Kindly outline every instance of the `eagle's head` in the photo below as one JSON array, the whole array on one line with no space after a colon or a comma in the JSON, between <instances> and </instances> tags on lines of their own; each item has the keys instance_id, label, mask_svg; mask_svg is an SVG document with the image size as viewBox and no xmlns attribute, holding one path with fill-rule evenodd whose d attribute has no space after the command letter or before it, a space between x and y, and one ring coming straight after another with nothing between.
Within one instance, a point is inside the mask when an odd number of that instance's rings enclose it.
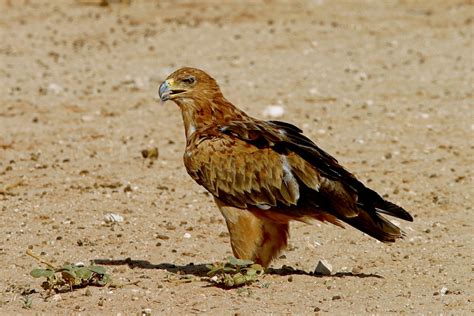
<instances>
[{"instance_id":1,"label":"eagle's head","mask_svg":"<svg viewBox=\"0 0 474 316\"><path fill-rule=\"evenodd\" d=\"M185 67L177 70L168 76L168 78L159 86L159 96L162 101L172 100L179 104L181 103L185 103L186 99L190 99L196 101L205 99L212 100L217 95L221 95L219 87L213 78L203 71L195 68Z\"/></svg>"}]
</instances>

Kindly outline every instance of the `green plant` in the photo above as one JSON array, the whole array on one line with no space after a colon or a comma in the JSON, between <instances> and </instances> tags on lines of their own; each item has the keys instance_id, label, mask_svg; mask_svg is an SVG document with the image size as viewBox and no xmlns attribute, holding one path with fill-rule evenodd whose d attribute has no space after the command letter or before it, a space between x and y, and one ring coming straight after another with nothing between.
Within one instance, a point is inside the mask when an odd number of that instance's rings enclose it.
<instances>
[{"instance_id":1,"label":"green plant","mask_svg":"<svg viewBox=\"0 0 474 316\"><path fill-rule=\"evenodd\" d=\"M50 291L54 291L58 292L68 288L72 291L75 288L85 287L90 285L95 286L104 286L110 283L111 279L110 275L106 273L106 269L101 266L92 265L86 266L70 264L66 264L60 267L55 266L28 250L27 254L33 257L48 267L44 268L36 268L31 271L30 275L35 278L39 278L43 277L47 279L42 284L43 289Z\"/></svg>"},{"instance_id":2,"label":"green plant","mask_svg":"<svg viewBox=\"0 0 474 316\"><path fill-rule=\"evenodd\" d=\"M210 270L208 273L209 281L219 286L226 288L231 288L238 287L250 284L259 279L264 273L264 269L260 264L256 264L252 261L239 259L232 257L228 257L226 262L219 262L206 266Z\"/></svg>"}]
</instances>

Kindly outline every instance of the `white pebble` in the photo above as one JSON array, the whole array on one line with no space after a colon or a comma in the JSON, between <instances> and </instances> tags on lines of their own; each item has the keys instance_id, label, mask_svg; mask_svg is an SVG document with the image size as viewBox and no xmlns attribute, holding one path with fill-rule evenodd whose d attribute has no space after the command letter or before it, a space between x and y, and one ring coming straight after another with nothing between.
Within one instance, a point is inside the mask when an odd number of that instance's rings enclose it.
<instances>
[{"instance_id":1,"label":"white pebble","mask_svg":"<svg viewBox=\"0 0 474 316\"><path fill-rule=\"evenodd\" d=\"M104 215L104 219L106 223L119 222L123 222L124 220L124 218L120 215L112 213L108 213Z\"/></svg>"},{"instance_id":2,"label":"white pebble","mask_svg":"<svg viewBox=\"0 0 474 316\"><path fill-rule=\"evenodd\" d=\"M81 117L81 120L84 122L90 122L94 120L94 116L90 115L85 115Z\"/></svg>"},{"instance_id":3,"label":"white pebble","mask_svg":"<svg viewBox=\"0 0 474 316\"><path fill-rule=\"evenodd\" d=\"M63 90L63 88L59 85L55 83L50 83L47 88L48 92L54 93L56 94L60 94Z\"/></svg>"},{"instance_id":4,"label":"white pebble","mask_svg":"<svg viewBox=\"0 0 474 316\"><path fill-rule=\"evenodd\" d=\"M263 115L267 117L276 118L282 117L285 111L283 107L279 105L272 105L266 107L263 112Z\"/></svg>"},{"instance_id":5,"label":"white pebble","mask_svg":"<svg viewBox=\"0 0 474 316\"><path fill-rule=\"evenodd\" d=\"M183 237L188 239L191 238L191 234L189 233L185 233L183 236Z\"/></svg>"},{"instance_id":6,"label":"white pebble","mask_svg":"<svg viewBox=\"0 0 474 316\"><path fill-rule=\"evenodd\" d=\"M442 296L446 295L447 291L448 293L448 288L446 287L442 287L440 291L440 293Z\"/></svg>"},{"instance_id":7,"label":"white pebble","mask_svg":"<svg viewBox=\"0 0 474 316\"><path fill-rule=\"evenodd\" d=\"M315 95L319 94L319 93L318 89L313 87L313 88L310 89L309 92L311 95Z\"/></svg>"},{"instance_id":8,"label":"white pebble","mask_svg":"<svg viewBox=\"0 0 474 316\"><path fill-rule=\"evenodd\" d=\"M54 296L53 294L52 300L55 301L60 301L62 300L62 296L59 294L55 294Z\"/></svg>"},{"instance_id":9,"label":"white pebble","mask_svg":"<svg viewBox=\"0 0 474 316\"><path fill-rule=\"evenodd\" d=\"M326 260L322 259L321 261L320 259L314 272L315 274L326 275L331 275L332 271L332 267Z\"/></svg>"}]
</instances>

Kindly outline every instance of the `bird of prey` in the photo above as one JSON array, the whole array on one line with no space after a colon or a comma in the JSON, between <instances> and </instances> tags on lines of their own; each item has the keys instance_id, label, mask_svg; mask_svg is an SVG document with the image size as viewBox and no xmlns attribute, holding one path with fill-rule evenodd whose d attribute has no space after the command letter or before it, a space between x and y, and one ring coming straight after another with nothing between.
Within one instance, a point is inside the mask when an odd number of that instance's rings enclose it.
<instances>
[{"instance_id":1,"label":"bird of prey","mask_svg":"<svg viewBox=\"0 0 474 316\"><path fill-rule=\"evenodd\" d=\"M379 194L367 187L329 155L303 134L299 128L286 122L260 120L247 115L224 97L216 81L202 70L186 67L173 72L159 87L159 95L162 101L172 100L178 105L183 118L186 140L184 163L188 173L196 182L212 194L217 205L225 219L230 235L231 247L236 258L248 259L267 267L270 263L287 244L289 233L289 221L294 220L307 222L312 219L331 223L342 227L346 223L383 242L393 242L404 235L401 229L386 219L383 214L413 222L412 216L402 208L382 198Z\"/></svg>"}]
</instances>

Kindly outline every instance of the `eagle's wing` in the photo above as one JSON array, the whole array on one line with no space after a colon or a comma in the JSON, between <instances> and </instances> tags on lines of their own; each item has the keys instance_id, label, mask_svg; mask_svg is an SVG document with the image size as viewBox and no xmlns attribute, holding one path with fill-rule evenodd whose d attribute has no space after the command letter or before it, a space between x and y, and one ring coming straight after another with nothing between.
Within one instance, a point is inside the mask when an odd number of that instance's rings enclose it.
<instances>
[{"instance_id":1,"label":"eagle's wing","mask_svg":"<svg viewBox=\"0 0 474 316\"><path fill-rule=\"evenodd\" d=\"M300 196L298 182L289 169L286 157L280 155L270 148L259 148L231 135L222 134L214 137L205 137L189 147L185 153L184 160L188 172L193 179L222 201L229 205L240 208L247 208L252 205L265 209L279 205L296 205Z\"/></svg>"},{"instance_id":2,"label":"eagle's wing","mask_svg":"<svg viewBox=\"0 0 474 316\"><path fill-rule=\"evenodd\" d=\"M184 159L188 172L195 181L202 185L217 198L229 205L240 208L258 207L263 210L282 212L294 217L312 216L319 219L319 213L327 213L381 240L390 241L401 235L400 230L377 213L384 213L411 221L411 216L403 209L385 200L375 192L367 188L350 173L338 164L337 160L322 150L302 134L301 130L291 124L275 121L247 120L233 121L225 125L211 128L213 131L197 133L189 139Z\"/></svg>"}]
</instances>

